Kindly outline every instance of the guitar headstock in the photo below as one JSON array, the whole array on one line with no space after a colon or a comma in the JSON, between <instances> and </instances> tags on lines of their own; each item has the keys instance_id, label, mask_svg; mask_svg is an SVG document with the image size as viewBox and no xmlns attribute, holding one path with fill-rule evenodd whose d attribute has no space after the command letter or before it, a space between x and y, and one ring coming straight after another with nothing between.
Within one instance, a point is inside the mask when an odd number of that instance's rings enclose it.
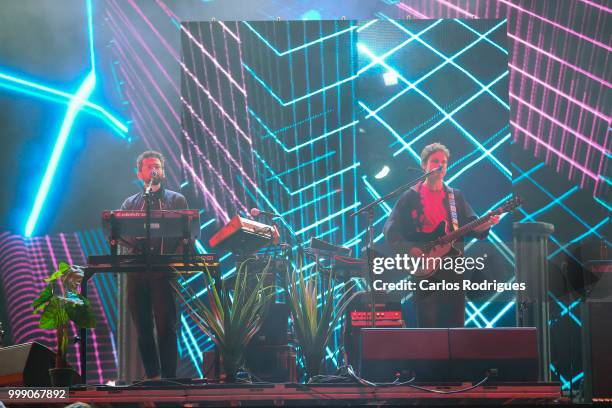
<instances>
[{"instance_id":1,"label":"guitar headstock","mask_svg":"<svg viewBox=\"0 0 612 408\"><path fill-rule=\"evenodd\" d=\"M509 212L517 208L523 204L523 200L520 196L515 196L507 200L499 207L491 212L494 215L498 215Z\"/></svg>"}]
</instances>

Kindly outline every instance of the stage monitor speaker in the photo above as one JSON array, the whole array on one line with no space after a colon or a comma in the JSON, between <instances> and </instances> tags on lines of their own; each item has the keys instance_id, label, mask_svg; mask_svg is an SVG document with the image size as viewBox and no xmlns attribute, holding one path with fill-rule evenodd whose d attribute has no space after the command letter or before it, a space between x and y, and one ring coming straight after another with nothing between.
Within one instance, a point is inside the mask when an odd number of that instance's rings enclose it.
<instances>
[{"instance_id":1,"label":"stage monitor speaker","mask_svg":"<svg viewBox=\"0 0 612 408\"><path fill-rule=\"evenodd\" d=\"M36 341L2 348L0 348L0 386L12 386L45 387L50 386L49 369L54 368L55 364L55 353Z\"/></svg>"},{"instance_id":2,"label":"stage monitor speaker","mask_svg":"<svg viewBox=\"0 0 612 408\"><path fill-rule=\"evenodd\" d=\"M448 329L425 328L421 329L407 328L363 328L361 332L360 347L360 375L365 379L376 382L393 382L398 376L405 381L415 375L417 381L437 380L447 378L449 373L449 346Z\"/></svg>"},{"instance_id":3,"label":"stage monitor speaker","mask_svg":"<svg viewBox=\"0 0 612 408\"><path fill-rule=\"evenodd\" d=\"M536 328L528 327L526 328L449 328L449 343L451 364L450 375L449 379L461 381L479 381L488 373L492 374L491 381L538 381L538 359L537 336Z\"/></svg>"}]
</instances>

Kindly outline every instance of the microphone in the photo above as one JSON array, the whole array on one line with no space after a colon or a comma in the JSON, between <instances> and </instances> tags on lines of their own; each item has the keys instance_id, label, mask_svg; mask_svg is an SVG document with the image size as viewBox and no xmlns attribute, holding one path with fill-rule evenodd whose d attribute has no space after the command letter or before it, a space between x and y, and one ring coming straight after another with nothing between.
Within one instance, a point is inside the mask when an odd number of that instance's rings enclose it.
<instances>
[{"instance_id":1,"label":"microphone","mask_svg":"<svg viewBox=\"0 0 612 408\"><path fill-rule=\"evenodd\" d=\"M251 208L249 212L249 213L252 217L256 217L260 215L262 215L271 218L278 218L281 216L279 215L271 212L265 211L263 211L257 208Z\"/></svg>"},{"instance_id":2,"label":"microphone","mask_svg":"<svg viewBox=\"0 0 612 408\"><path fill-rule=\"evenodd\" d=\"M151 177L154 179L158 179L160 176L159 172L156 170L152 170L151 173Z\"/></svg>"}]
</instances>

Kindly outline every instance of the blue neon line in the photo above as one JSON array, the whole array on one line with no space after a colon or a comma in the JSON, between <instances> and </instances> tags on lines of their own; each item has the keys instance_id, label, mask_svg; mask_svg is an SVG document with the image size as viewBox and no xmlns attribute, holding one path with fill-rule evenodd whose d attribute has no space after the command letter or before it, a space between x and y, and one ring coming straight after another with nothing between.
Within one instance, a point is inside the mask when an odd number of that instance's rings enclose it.
<instances>
[{"instance_id":1,"label":"blue neon line","mask_svg":"<svg viewBox=\"0 0 612 408\"><path fill-rule=\"evenodd\" d=\"M453 60L477 44L486 36L493 31L498 28L502 24L506 22L505 18L504 20L492 28L484 34L478 39L471 43L460 51L448 59ZM387 101L373 111L376 113L382 109L387 106L393 101L405 93L409 91L413 87L407 87L392 97ZM445 61L445 62L439 65L435 68L414 82L413 86L417 85L439 70L443 68L449 62ZM384 54L379 57L382 60L387 57Z\"/></svg>"},{"instance_id":2,"label":"blue neon line","mask_svg":"<svg viewBox=\"0 0 612 408\"><path fill-rule=\"evenodd\" d=\"M557 254L572 244L579 241L589 235L593 233L599 235L596 230L602 226L608 223L611 217L607 217L601 221L596 225L590 228L584 233L562 246L549 255L548 258L550 260Z\"/></svg>"},{"instance_id":3,"label":"blue neon line","mask_svg":"<svg viewBox=\"0 0 612 408\"><path fill-rule=\"evenodd\" d=\"M411 145L420 139L443 123L448 119L455 120L451 117L470 103L484 92L482 89L476 93L469 98L449 113L447 113L443 110L441 111L444 117L410 141L407 145ZM508 75L508 71L506 71L491 82L487 87L491 87L506 76ZM398 155L405 147L402 147L393 154L394 157ZM511 175L510 171L506 169L507 173ZM481 150L485 150L483 146ZM492 158L496 159L494 156Z\"/></svg>"},{"instance_id":4,"label":"blue neon line","mask_svg":"<svg viewBox=\"0 0 612 408\"><path fill-rule=\"evenodd\" d=\"M294 195L306 190L314 187L322 182L342 174L346 172L359 166L360 166L360 162L357 162L337 172L327 176L314 182L295 191L290 194Z\"/></svg>"},{"instance_id":5,"label":"blue neon line","mask_svg":"<svg viewBox=\"0 0 612 408\"><path fill-rule=\"evenodd\" d=\"M189 355L200 377L203 377L203 375L200 368L200 364L196 359L191 348L186 337L185 336L184 330L181 330L181 336L186 347Z\"/></svg>"},{"instance_id":6,"label":"blue neon line","mask_svg":"<svg viewBox=\"0 0 612 408\"><path fill-rule=\"evenodd\" d=\"M198 344L194 337L192 333L189 325L183 314L181 314L181 320L183 324L183 327L187 329L186 331L187 331L188 336L191 340L198 354L199 359L202 360L203 356L201 351L199 349Z\"/></svg>"},{"instance_id":7,"label":"blue neon line","mask_svg":"<svg viewBox=\"0 0 612 408\"><path fill-rule=\"evenodd\" d=\"M420 38L417 38L417 42L418 41L444 60L447 61L457 69L462 72L471 79L482 88L485 88L485 85L481 82L468 71L450 59L445 55ZM408 29L394 20L384 16L386 20L390 22L401 30L410 35L414 34ZM504 107L508 110L510 109L509 105L495 94L489 89L485 90L488 93Z\"/></svg>"},{"instance_id":8,"label":"blue neon line","mask_svg":"<svg viewBox=\"0 0 612 408\"><path fill-rule=\"evenodd\" d=\"M373 19L371 20L365 24L356 29L357 33L358 33L372 25L379 21L378 19Z\"/></svg>"},{"instance_id":9,"label":"blue neon line","mask_svg":"<svg viewBox=\"0 0 612 408\"><path fill-rule=\"evenodd\" d=\"M31 237L46 199L54 176L66 143L76 117L83 103L91 94L95 86L96 79L95 72L91 71L80 86L75 95L75 98L70 102L49 162L40 186L32 209L26 225L25 232L25 237Z\"/></svg>"},{"instance_id":10,"label":"blue neon line","mask_svg":"<svg viewBox=\"0 0 612 408\"><path fill-rule=\"evenodd\" d=\"M428 95L412 84L405 78L386 63L374 54L363 44L358 44L358 48L374 60L391 72L395 73L400 80L411 87L417 92L426 99L438 110L443 113L445 117L441 121L449 120L477 147L484 152L486 152L486 150L478 140L473 136L458 122L448 113L441 107ZM502 170L502 174L506 173L506 175L511 181L512 174L494 155L487 156ZM491 86L491 84L482 89L479 93L483 92ZM507 75L509 71L506 71L503 75Z\"/></svg>"},{"instance_id":11,"label":"blue neon line","mask_svg":"<svg viewBox=\"0 0 612 408\"><path fill-rule=\"evenodd\" d=\"M353 75L319 89L310 92L297 98L293 97L293 99L285 103L254 71L247 65L243 61L242 65L253 77L253 78L263 86L265 90L269 92L274 98L280 104L284 107L291 105L315 95L341 85L346 82L351 81L357 77L357 75Z\"/></svg>"},{"instance_id":12,"label":"blue neon line","mask_svg":"<svg viewBox=\"0 0 612 408\"><path fill-rule=\"evenodd\" d=\"M285 216L290 214L296 211L298 211L305 207L315 203L327 197L337 193L335 190L333 190L322 196L319 196L315 199L302 203L298 206L297 207L293 207L289 210L282 213L279 215Z\"/></svg>"},{"instance_id":13,"label":"blue neon line","mask_svg":"<svg viewBox=\"0 0 612 408\"><path fill-rule=\"evenodd\" d=\"M511 301L506 304L506 305L487 325L488 328L494 327L495 323L508 311L511 307L515 305L515 301Z\"/></svg>"},{"instance_id":14,"label":"blue neon line","mask_svg":"<svg viewBox=\"0 0 612 408\"><path fill-rule=\"evenodd\" d=\"M43 93L21 90L22 92L50 100L67 104L72 103L76 96L47 86L14 76L6 73L0 72L0 79L20 85L27 89L34 89ZM83 110L100 117L115 128L123 138L128 130L127 127L102 107L87 100L82 102ZM9 88L13 90L20 91L19 89L13 86L8 86L0 82L0 86ZM45 93L63 98L61 99L55 99L49 96L44 96Z\"/></svg>"},{"instance_id":15,"label":"blue neon line","mask_svg":"<svg viewBox=\"0 0 612 408\"><path fill-rule=\"evenodd\" d=\"M396 139L399 142L409 151L418 163L420 163L420 156L411 148L410 144L404 141L401 137L395 130L393 127L392 127L378 115L374 112L361 101L358 101L358 104L372 116L388 130Z\"/></svg>"},{"instance_id":16,"label":"blue neon line","mask_svg":"<svg viewBox=\"0 0 612 408\"><path fill-rule=\"evenodd\" d=\"M604 201L601 199L595 196L593 196L594 200L596 201L603 206L609 211L612 211L612 207Z\"/></svg>"},{"instance_id":17,"label":"blue neon line","mask_svg":"<svg viewBox=\"0 0 612 408\"><path fill-rule=\"evenodd\" d=\"M500 50L504 54L508 55L508 51L503 47L499 45L495 42L491 40L488 37L484 37L484 40ZM459 19L454 19L455 22L463 26L470 31L479 36L482 34L465 23L464 23Z\"/></svg>"},{"instance_id":18,"label":"blue neon line","mask_svg":"<svg viewBox=\"0 0 612 408\"><path fill-rule=\"evenodd\" d=\"M513 180L512 184L516 184L524 178L525 178L536 171L545 166L545 162L542 162L537 165L536 165L526 172L521 174L519 177L513 179Z\"/></svg>"},{"instance_id":19,"label":"blue neon line","mask_svg":"<svg viewBox=\"0 0 612 408\"><path fill-rule=\"evenodd\" d=\"M347 128L354 126L360 121L355 119L353 122L349 123L338 128L327 132L321 135L311 139L308 141L293 147L288 150L288 152L292 152L300 149L308 145L310 145L318 141L334 134L342 131Z\"/></svg>"},{"instance_id":20,"label":"blue neon line","mask_svg":"<svg viewBox=\"0 0 612 408\"><path fill-rule=\"evenodd\" d=\"M216 223L216 219L214 218L211 219L205 223L200 226L200 230L202 230L208 226L214 223L215 221Z\"/></svg>"},{"instance_id":21,"label":"blue neon line","mask_svg":"<svg viewBox=\"0 0 612 408\"><path fill-rule=\"evenodd\" d=\"M514 163L511 164L516 169L530 181L534 185L538 188L550 198L554 200L556 197L527 174L519 167ZM564 204L565 203L560 202L559 205L562 208L576 219L580 223L586 228L591 228L591 226L587 223L573 211ZM603 238L599 233L595 232L595 233L598 238Z\"/></svg>"},{"instance_id":22,"label":"blue neon line","mask_svg":"<svg viewBox=\"0 0 612 408\"><path fill-rule=\"evenodd\" d=\"M350 31L354 30L358 28L358 26L350 26L349 28L336 32L324 37L312 41L293 48L290 48L285 51L281 52L277 50L277 49L246 21L241 22L248 27L258 38L280 57L290 54L294 52L311 46L312 45L322 42L326 40L343 34Z\"/></svg>"},{"instance_id":23,"label":"blue neon line","mask_svg":"<svg viewBox=\"0 0 612 408\"><path fill-rule=\"evenodd\" d=\"M473 161L464 167L458 172L450 178L447 183L451 183L453 181L470 168L481 161L498 147L511 137L511 133L509 133L489 149L485 150L483 154Z\"/></svg>"},{"instance_id":24,"label":"blue neon line","mask_svg":"<svg viewBox=\"0 0 612 408\"><path fill-rule=\"evenodd\" d=\"M89 46L90 60L90 67L92 71L95 70L95 62L94 41L93 18L92 4L92 0L86 0L87 15L88 33Z\"/></svg>"},{"instance_id":25,"label":"blue neon line","mask_svg":"<svg viewBox=\"0 0 612 408\"><path fill-rule=\"evenodd\" d=\"M277 173L273 176L267 178L266 181L269 181L273 179L277 179L281 176L285 175L299 169L308 165L313 164L319 161L327 158L333 155L337 152L333 151L328 151L328 152L320 156L319 156L312 160L299 164L299 165L287 170L280 173Z\"/></svg>"},{"instance_id":26,"label":"blue neon line","mask_svg":"<svg viewBox=\"0 0 612 408\"><path fill-rule=\"evenodd\" d=\"M282 179L278 178L276 173L266 161L259 155L255 149L251 149L255 157L263 164L265 168L269 171L273 178L277 178L279 185L289 194L291 194L291 190L285 184Z\"/></svg>"},{"instance_id":27,"label":"blue neon line","mask_svg":"<svg viewBox=\"0 0 612 408\"><path fill-rule=\"evenodd\" d=\"M374 199L380 199L380 195L376 190L369 182L366 175L362 175L362 180L366 186L366 190L371 194ZM383 200L380 204L383 209L388 216L390 214L392 210L390 206L384 201Z\"/></svg>"},{"instance_id":28,"label":"blue neon line","mask_svg":"<svg viewBox=\"0 0 612 408\"><path fill-rule=\"evenodd\" d=\"M356 202L349 206L329 215L326 217L297 231L296 230L296 234L302 234L307 231L318 226L319 225L332 219L340 215L357 207L362 204L360 202Z\"/></svg>"},{"instance_id":29,"label":"blue neon line","mask_svg":"<svg viewBox=\"0 0 612 408\"><path fill-rule=\"evenodd\" d=\"M535 217L553 207L577 191L578 191L578 186L574 186L569 190L539 209L527 215L522 219L518 222L524 222L529 219L535 222Z\"/></svg>"}]
</instances>

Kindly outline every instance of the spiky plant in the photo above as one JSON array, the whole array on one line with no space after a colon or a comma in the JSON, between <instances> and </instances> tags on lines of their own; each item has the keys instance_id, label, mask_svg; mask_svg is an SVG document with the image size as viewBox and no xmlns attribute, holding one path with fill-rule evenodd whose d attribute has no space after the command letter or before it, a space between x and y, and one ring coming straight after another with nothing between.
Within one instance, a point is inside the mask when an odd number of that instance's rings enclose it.
<instances>
[{"instance_id":1,"label":"spiky plant","mask_svg":"<svg viewBox=\"0 0 612 408\"><path fill-rule=\"evenodd\" d=\"M227 382L233 381L235 373L244 365L246 347L260 328L269 304L275 294L276 286L266 286L262 276L258 276L254 287L249 286L247 280L247 260L242 263L237 270L233 286L226 284L225 280L214 278L208 268L204 273L208 302L204 302L194 295L192 291L186 286L174 285L175 290L182 299L188 314L202 331L211 338L220 354ZM264 277L269 267L269 262L263 273Z\"/></svg>"},{"instance_id":2,"label":"spiky plant","mask_svg":"<svg viewBox=\"0 0 612 408\"><path fill-rule=\"evenodd\" d=\"M335 288L334 283L333 273L329 273L324 291L319 292L318 283L321 278L317 268L310 276L306 277L301 257L298 257L297 266L287 277L287 297L290 307L296 338L301 348L301 352L304 359L307 378L320 374L325 348L333 332L338 320L343 314L346 308L357 293L353 292L354 284L346 284L341 288ZM335 300L335 295L339 290L343 291L338 300Z\"/></svg>"}]
</instances>

